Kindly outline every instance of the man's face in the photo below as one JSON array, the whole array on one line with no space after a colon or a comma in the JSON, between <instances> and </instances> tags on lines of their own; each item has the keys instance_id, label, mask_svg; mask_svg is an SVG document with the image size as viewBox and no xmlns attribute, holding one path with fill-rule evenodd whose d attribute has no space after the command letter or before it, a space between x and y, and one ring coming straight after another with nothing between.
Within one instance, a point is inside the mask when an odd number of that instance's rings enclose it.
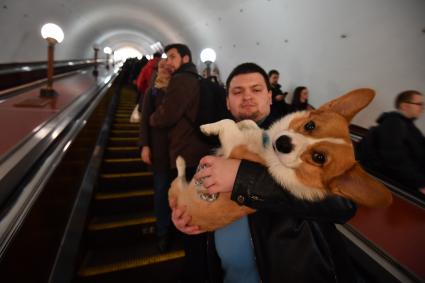
<instances>
[{"instance_id":1,"label":"man's face","mask_svg":"<svg viewBox=\"0 0 425 283\"><path fill-rule=\"evenodd\" d=\"M237 120L251 119L257 122L268 116L270 112L271 98L271 91L267 90L267 86L262 75L259 73L251 73L247 74L243 74L237 75L230 81L227 99L227 106L233 117Z\"/></svg>"},{"instance_id":2,"label":"man's face","mask_svg":"<svg viewBox=\"0 0 425 283\"><path fill-rule=\"evenodd\" d=\"M178 69L184 64L189 62L189 56L185 55L186 56L181 57L177 50L178 49L172 48L166 53L167 57L166 59L166 63L168 67L172 72L173 73Z\"/></svg>"},{"instance_id":3,"label":"man's face","mask_svg":"<svg viewBox=\"0 0 425 283\"><path fill-rule=\"evenodd\" d=\"M270 84L275 85L277 84L279 79L279 75L277 74L272 74L269 79Z\"/></svg>"},{"instance_id":4,"label":"man's face","mask_svg":"<svg viewBox=\"0 0 425 283\"><path fill-rule=\"evenodd\" d=\"M424 110L424 99L422 95L414 94L408 102L401 103L400 108L405 114L408 118L416 119L420 117Z\"/></svg>"}]
</instances>

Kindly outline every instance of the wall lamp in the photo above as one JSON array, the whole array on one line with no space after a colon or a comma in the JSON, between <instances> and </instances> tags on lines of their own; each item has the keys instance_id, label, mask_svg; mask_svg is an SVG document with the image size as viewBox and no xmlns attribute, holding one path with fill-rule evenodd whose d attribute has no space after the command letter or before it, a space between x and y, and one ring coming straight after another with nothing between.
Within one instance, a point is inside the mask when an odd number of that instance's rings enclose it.
<instances>
[{"instance_id":1,"label":"wall lamp","mask_svg":"<svg viewBox=\"0 0 425 283\"><path fill-rule=\"evenodd\" d=\"M110 56L112 53L112 49L109 47L105 47L103 50L106 55L106 69L110 70L109 69L109 66Z\"/></svg>"},{"instance_id":2,"label":"wall lamp","mask_svg":"<svg viewBox=\"0 0 425 283\"><path fill-rule=\"evenodd\" d=\"M94 56L94 69L92 73L94 76L98 76L97 64L98 56L99 47L96 45L93 46Z\"/></svg>"},{"instance_id":3,"label":"wall lamp","mask_svg":"<svg viewBox=\"0 0 425 283\"><path fill-rule=\"evenodd\" d=\"M207 72L206 75L208 79L211 75L211 64L215 62L216 58L216 52L211 48L206 48L202 50L200 56L202 62L205 63L207 68L206 69Z\"/></svg>"},{"instance_id":4,"label":"wall lamp","mask_svg":"<svg viewBox=\"0 0 425 283\"><path fill-rule=\"evenodd\" d=\"M45 97L53 97L57 95L57 92L53 88L53 78L54 70L53 66L54 62L54 48L55 44L62 42L64 38L64 34L62 30L58 25L52 23L48 23L42 26L41 33L42 37L47 40L48 44L48 58L47 65L48 63L47 76L47 87L40 89L40 96Z\"/></svg>"}]
</instances>

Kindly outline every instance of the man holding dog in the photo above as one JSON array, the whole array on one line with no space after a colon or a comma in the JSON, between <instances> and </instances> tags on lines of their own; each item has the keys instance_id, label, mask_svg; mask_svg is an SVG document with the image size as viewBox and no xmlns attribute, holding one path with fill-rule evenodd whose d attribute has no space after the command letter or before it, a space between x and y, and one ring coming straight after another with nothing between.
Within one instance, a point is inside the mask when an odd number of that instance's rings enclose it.
<instances>
[{"instance_id":1,"label":"man holding dog","mask_svg":"<svg viewBox=\"0 0 425 283\"><path fill-rule=\"evenodd\" d=\"M232 192L232 199L238 203L258 210L256 212L210 234L208 238L209 275L211 282L356 282L342 242L333 223L344 223L354 215L356 208L352 202L340 197L329 197L319 202L310 202L297 199L278 185L272 178L265 167L255 163L212 156L207 156L201 159L200 164L207 166L194 176L196 180L201 180L210 193L225 192ZM231 73L226 84L228 93L227 106L235 120L251 119L263 128L267 128L273 121L270 111L271 99L270 85L267 74L261 67L252 63L238 65ZM176 208L172 200L172 219L177 228L186 234L196 234L204 232L195 226L189 226L191 216L185 214L184 208Z\"/></svg>"}]
</instances>

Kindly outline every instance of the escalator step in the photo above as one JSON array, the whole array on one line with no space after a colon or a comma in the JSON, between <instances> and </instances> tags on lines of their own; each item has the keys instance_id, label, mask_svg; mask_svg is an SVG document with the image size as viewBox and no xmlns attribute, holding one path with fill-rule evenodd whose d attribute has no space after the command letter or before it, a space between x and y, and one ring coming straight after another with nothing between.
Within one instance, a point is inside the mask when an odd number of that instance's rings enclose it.
<instances>
[{"instance_id":1,"label":"escalator step","mask_svg":"<svg viewBox=\"0 0 425 283\"><path fill-rule=\"evenodd\" d=\"M121 128L138 128L140 127L138 123L137 124L135 123L116 123L112 125L114 129Z\"/></svg>"},{"instance_id":2,"label":"escalator step","mask_svg":"<svg viewBox=\"0 0 425 283\"><path fill-rule=\"evenodd\" d=\"M93 214L96 216L102 216L127 213L137 213L151 211L154 209L153 203L154 189L142 189L136 190L135 189L131 190L110 192L100 192L95 195L95 200Z\"/></svg>"},{"instance_id":3,"label":"escalator step","mask_svg":"<svg viewBox=\"0 0 425 283\"><path fill-rule=\"evenodd\" d=\"M141 190L143 191L138 190L134 190L134 191L121 192L115 193L97 193L95 197L95 200L103 200L120 199L132 197L138 197L151 196L154 194L154 190Z\"/></svg>"},{"instance_id":4,"label":"escalator step","mask_svg":"<svg viewBox=\"0 0 425 283\"><path fill-rule=\"evenodd\" d=\"M182 249L177 249L179 250L174 250L167 253L159 254L155 254L147 256L136 256L132 258L126 259L120 261L108 263L101 265L95 265L84 267L80 270L78 274L82 277L86 277L100 275L104 274L117 272L130 269L141 268L153 265L158 265L162 263L174 261L183 258L185 254ZM139 278L142 280L144 278Z\"/></svg>"},{"instance_id":5,"label":"escalator step","mask_svg":"<svg viewBox=\"0 0 425 283\"><path fill-rule=\"evenodd\" d=\"M141 177L151 177L153 176L152 172L137 172L133 173L124 173L106 174L101 174L101 178L106 179L115 179L122 178Z\"/></svg>"},{"instance_id":6,"label":"escalator step","mask_svg":"<svg viewBox=\"0 0 425 283\"><path fill-rule=\"evenodd\" d=\"M140 154L139 147L135 146L127 146L125 147L108 147L106 148L104 157L109 159L114 158L138 158L140 161Z\"/></svg>"},{"instance_id":7,"label":"escalator step","mask_svg":"<svg viewBox=\"0 0 425 283\"><path fill-rule=\"evenodd\" d=\"M156 222L156 218L153 216L142 216L144 217L140 217L124 219L113 221L103 222L105 221L95 219L89 224L88 229L90 231L95 231L112 229L125 227L132 226L138 226L147 224L151 224Z\"/></svg>"}]
</instances>

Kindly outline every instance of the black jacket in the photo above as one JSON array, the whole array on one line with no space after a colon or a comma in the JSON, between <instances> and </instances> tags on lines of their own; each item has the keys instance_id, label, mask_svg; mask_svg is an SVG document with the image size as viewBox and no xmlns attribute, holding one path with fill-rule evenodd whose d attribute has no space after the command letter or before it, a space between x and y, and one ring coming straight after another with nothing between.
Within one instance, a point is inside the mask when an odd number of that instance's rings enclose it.
<instances>
[{"instance_id":1,"label":"black jacket","mask_svg":"<svg viewBox=\"0 0 425 283\"><path fill-rule=\"evenodd\" d=\"M184 158L187 167L196 167L202 157L210 153L211 146L201 139L199 134L199 130L193 127L193 121L195 121L198 112L200 97L200 84L198 78L191 73L197 73L196 66L192 63L186 63L181 66L172 76L167 89L167 93L162 100L161 103L150 116L150 126L160 128L167 128L168 132L170 164L171 168L176 168L176 159L179 155Z\"/></svg>"},{"instance_id":2,"label":"black jacket","mask_svg":"<svg viewBox=\"0 0 425 283\"><path fill-rule=\"evenodd\" d=\"M277 119L282 117L290 113L294 112L294 110L291 105L287 104L285 100L281 101L277 101L276 98L278 95L282 95L286 96L288 92L282 92L280 83L275 85L271 85L272 97L271 114Z\"/></svg>"},{"instance_id":3,"label":"black jacket","mask_svg":"<svg viewBox=\"0 0 425 283\"><path fill-rule=\"evenodd\" d=\"M232 200L258 210L253 214L248 216L252 241L255 253L258 270L263 283L285 282L292 283L306 283L355 282L355 277L343 242L333 223L344 223L354 216L357 208L353 202L337 196L327 198L319 202L304 201L296 198L274 181L264 166L248 161L242 161L238 171L232 195ZM210 274L211 282L221 282L223 278L219 257L215 251L213 234L209 234L208 247Z\"/></svg>"},{"instance_id":4,"label":"black jacket","mask_svg":"<svg viewBox=\"0 0 425 283\"><path fill-rule=\"evenodd\" d=\"M363 138L358 147L357 157L363 166L375 172L380 173L391 179L399 182L412 190L425 187L425 138L418 128L415 126L413 121L396 111L392 112L383 113L377 120L378 126L371 128L367 136Z\"/></svg>"}]
</instances>

